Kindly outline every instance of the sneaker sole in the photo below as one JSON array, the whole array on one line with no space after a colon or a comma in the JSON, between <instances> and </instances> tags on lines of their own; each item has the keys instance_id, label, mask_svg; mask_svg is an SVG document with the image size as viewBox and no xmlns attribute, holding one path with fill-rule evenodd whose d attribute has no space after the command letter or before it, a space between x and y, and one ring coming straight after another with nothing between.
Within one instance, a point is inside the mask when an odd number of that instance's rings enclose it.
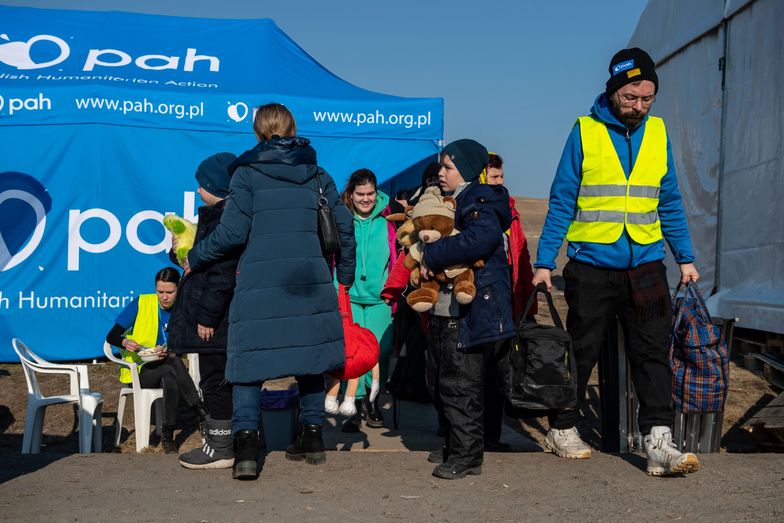
<instances>
[{"instance_id":1,"label":"sneaker sole","mask_svg":"<svg viewBox=\"0 0 784 523\"><path fill-rule=\"evenodd\" d=\"M326 462L326 452L321 452L298 454L291 454L287 452L285 455L286 459L293 461L305 461L309 464L314 465L318 465L322 464Z\"/></svg>"},{"instance_id":2,"label":"sneaker sole","mask_svg":"<svg viewBox=\"0 0 784 523\"><path fill-rule=\"evenodd\" d=\"M365 424L367 427L374 428L383 428L384 426L384 421L379 421L365 420Z\"/></svg>"},{"instance_id":3,"label":"sneaker sole","mask_svg":"<svg viewBox=\"0 0 784 523\"><path fill-rule=\"evenodd\" d=\"M208 469L223 469L232 468L234 464L234 458L227 459L217 460L212 462L200 464L190 463L179 459L179 463L182 467L193 470Z\"/></svg>"},{"instance_id":4,"label":"sneaker sole","mask_svg":"<svg viewBox=\"0 0 784 523\"><path fill-rule=\"evenodd\" d=\"M682 474L692 473L698 471L700 467L697 457L692 454L687 454L685 460L671 469L667 469L663 467L649 467L646 471L647 474L651 476L672 476Z\"/></svg>"},{"instance_id":5,"label":"sneaker sole","mask_svg":"<svg viewBox=\"0 0 784 523\"><path fill-rule=\"evenodd\" d=\"M549 442L545 441L545 446L550 452L555 454L560 457L570 459L590 459L592 454L591 450L588 450L578 454L576 453L568 453L562 452L558 450L552 445Z\"/></svg>"},{"instance_id":6,"label":"sneaker sole","mask_svg":"<svg viewBox=\"0 0 784 523\"><path fill-rule=\"evenodd\" d=\"M478 467L469 468L465 470L458 474L442 475L437 474L434 469L433 476L443 479L450 480L457 479L461 479L468 475L481 475L482 471L482 466L476 466Z\"/></svg>"}]
</instances>

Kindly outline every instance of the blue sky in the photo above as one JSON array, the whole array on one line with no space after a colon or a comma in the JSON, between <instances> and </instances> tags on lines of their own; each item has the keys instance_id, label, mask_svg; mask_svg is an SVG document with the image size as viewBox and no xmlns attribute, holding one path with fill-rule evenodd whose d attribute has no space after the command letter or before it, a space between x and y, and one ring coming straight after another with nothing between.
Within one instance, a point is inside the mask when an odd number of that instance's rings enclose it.
<instances>
[{"instance_id":1,"label":"blue sky","mask_svg":"<svg viewBox=\"0 0 784 523\"><path fill-rule=\"evenodd\" d=\"M0 0L2 4L34 7L126 11L212 18L272 18L291 38L334 74L363 88L400 96L445 98L445 141L471 137L504 156L507 185L513 195L546 198L567 135L576 117L587 112L596 95L603 90L610 58L616 51L625 47L648 0L556 0L542 1L509 0L457 1L435 0L399 0L395 2L376 0L298 0L294 2L239 0L208 2L180 0Z\"/></svg>"}]
</instances>

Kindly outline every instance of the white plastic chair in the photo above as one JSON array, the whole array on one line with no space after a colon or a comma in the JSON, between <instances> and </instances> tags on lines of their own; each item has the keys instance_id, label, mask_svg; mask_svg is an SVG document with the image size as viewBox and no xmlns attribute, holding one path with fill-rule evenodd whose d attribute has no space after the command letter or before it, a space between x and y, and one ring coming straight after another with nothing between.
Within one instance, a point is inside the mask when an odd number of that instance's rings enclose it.
<instances>
[{"instance_id":1,"label":"white plastic chair","mask_svg":"<svg viewBox=\"0 0 784 523\"><path fill-rule=\"evenodd\" d=\"M198 354L191 353L187 355L188 365L188 371L191 378L194 383L199 394L201 397L202 393L200 387L199 388L200 376L199 359Z\"/></svg>"},{"instance_id":2,"label":"white plastic chair","mask_svg":"<svg viewBox=\"0 0 784 523\"><path fill-rule=\"evenodd\" d=\"M28 388L28 400L22 446L22 454L39 454L40 450L46 406L65 403L75 403L78 407L79 453L101 452L102 442L102 427L101 422L103 398L99 392L89 391L89 381L87 365L57 364L48 362L31 351L27 345L17 338L12 338L12 345L21 362ZM56 396L44 396L41 392L37 379L37 373L52 374L67 374L70 379L70 393Z\"/></svg>"},{"instance_id":3,"label":"white plastic chair","mask_svg":"<svg viewBox=\"0 0 784 523\"><path fill-rule=\"evenodd\" d=\"M127 395L133 395L136 449L138 453L149 445L151 413L152 407L155 407L156 432L161 435L163 415L163 402L157 400L163 400L163 388L142 388L140 382L136 363L123 360L114 355L112 346L108 342L104 342L104 353L109 360L129 368L131 372L132 381L131 385L123 384L118 401L117 420L117 426L114 444L119 445L122 429L122 422Z\"/></svg>"}]
</instances>

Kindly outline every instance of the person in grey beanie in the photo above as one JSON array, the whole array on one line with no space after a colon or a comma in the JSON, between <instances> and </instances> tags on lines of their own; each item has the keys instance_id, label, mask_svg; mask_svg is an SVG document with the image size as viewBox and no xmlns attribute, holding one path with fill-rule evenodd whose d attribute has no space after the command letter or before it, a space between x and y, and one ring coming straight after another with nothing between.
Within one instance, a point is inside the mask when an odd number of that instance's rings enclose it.
<instances>
[{"instance_id":1,"label":"person in grey beanie","mask_svg":"<svg viewBox=\"0 0 784 523\"><path fill-rule=\"evenodd\" d=\"M240 249L229 254L206 270L189 272L181 280L179 287L179 298L175 303L169 324L168 349L178 354L196 353L199 359L200 386L207 414L203 430L204 440L202 446L179 455L179 463L187 469L231 468L234 463L232 428L232 387L225 379L228 333L228 311L234 292ZM231 178L230 169L237 156L225 152L212 155L200 163L194 175L199 185L197 192L205 204L198 209L198 224L194 242L194 247L216 228L222 216ZM169 257L176 263L173 247Z\"/></svg>"}]
</instances>

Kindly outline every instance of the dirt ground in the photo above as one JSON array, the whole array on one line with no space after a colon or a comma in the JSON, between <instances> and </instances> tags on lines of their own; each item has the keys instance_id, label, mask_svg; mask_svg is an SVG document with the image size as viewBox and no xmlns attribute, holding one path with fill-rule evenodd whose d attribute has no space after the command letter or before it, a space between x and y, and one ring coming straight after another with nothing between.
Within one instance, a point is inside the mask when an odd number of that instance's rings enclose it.
<instances>
[{"instance_id":1,"label":"dirt ground","mask_svg":"<svg viewBox=\"0 0 784 523\"><path fill-rule=\"evenodd\" d=\"M481 477L458 483L433 481L423 452L330 452L330 467L293 467L278 452L270 453L261 482L237 485L225 471L183 473L173 456L163 455L154 434L144 456L135 455L132 408L127 409L120 446L113 449L114 427L119 392L116 365L100 363L89 365L91 389L103 392L103 455L73 455L78 449L74 406L54 406L47 409L41 456L21 456L19 452L24 427L27 392L20 364L0 364L0 520L99 521L109 519L156 521L165 519L186 521L319 520L341 517L346 519L463 520L472 516L488 520L651 519L650 508L662 506L658 495L667 497L667 518L711 519L715 518L781 520L784 457L775 455L731 456L736 452L757 452L756 447L741 425L779 393L764 380L732 363L730 391L723 426L722 453L705 456L707 472L688 477L689 492L682 480L657 484L650 496L636 494L651 485L640 471L641 456L596 454L590 465L559 460L540 453L493 455ZM546 212L546 201L519 198L518 202L533 259ZM85 496L112 496L127 488L137 496L136 502L113 509L111 503L82 512L73 508L63 512L60 504L72 506ZM507 419L507 424L541 444L547 425L545 418L522 421ZM182 418L184 429L176 437L183 451L200 445L200 438L191 420ZM41 382L44 394L67 388L67 378L47 375ZM553 292L558 311L564 319L567 312L561 289ZM581 431L599 434L598 419L589 417ZM711 506L699 508L694 494L713 500ZM741 496L724 498L728 481ZM56 488L63 480L62 474L68 474L67 489ZM199 487L208 481L211 489L205 495ZM556 277L566 260L561 252ZM156 470L156 482L147 476L150 469ZM629 493L622 504L617 502L621 493ZM484 500L478 504L473 502L475 492ZM354 476L345 487L343 476ZM159 503L162 487L166 503ZM555 285L562 288L562 282L555 278Z\"/></svg>"}]
</instances>

